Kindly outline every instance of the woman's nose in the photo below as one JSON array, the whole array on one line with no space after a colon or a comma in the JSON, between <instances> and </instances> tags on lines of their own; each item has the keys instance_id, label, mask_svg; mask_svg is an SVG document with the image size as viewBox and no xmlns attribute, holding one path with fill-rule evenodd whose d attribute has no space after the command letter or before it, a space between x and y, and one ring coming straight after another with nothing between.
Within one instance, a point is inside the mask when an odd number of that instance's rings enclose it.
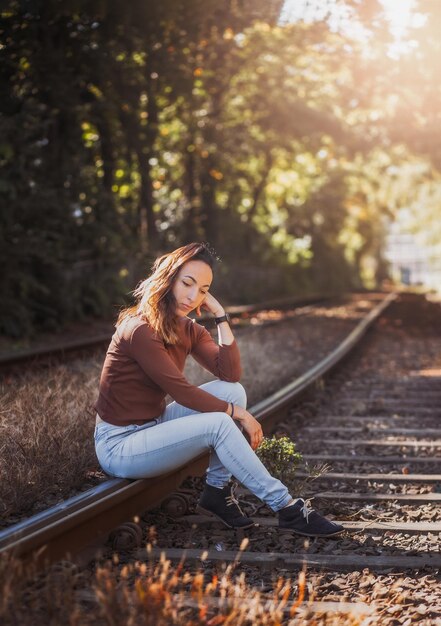
<instances>
[{"instance_id":1,"label":"woman's nose","mask_svg":"<svg viewBox=\"0 0 441 626\"><path fill-rule=\"evenodd\" d=\"M197 290L195 289L191 289L189 294L188 296L190 300L191 303L194 303L197 297Z\"/></svg>"}]
</instances>

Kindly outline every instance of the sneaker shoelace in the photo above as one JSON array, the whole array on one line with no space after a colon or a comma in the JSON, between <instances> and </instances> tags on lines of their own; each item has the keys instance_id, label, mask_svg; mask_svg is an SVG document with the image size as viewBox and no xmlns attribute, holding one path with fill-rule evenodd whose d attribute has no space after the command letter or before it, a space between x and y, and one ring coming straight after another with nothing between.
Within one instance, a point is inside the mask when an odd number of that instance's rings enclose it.
<instances>
[{"instance_id":1,"label":"sneaker shoelace","mask_svg":"<svg viewBox=\"0 0 441 626\"><path fill-rule=\"evenodd\" d=\"M300 510L305 518L307 523L308 523L309 514L314 510L308 505L310 504L309 501L306 501L302 500L303 504Z\"/></svg>"},{"instance_id":2,"label":"sneaker shoelace","mask_svg":"<svg viewBox=\"0 0 441 626\"><path fill-rule=\"evenodd\" d=\"M239 503L235 495L235 485L231 485L230 495L226 496L225 500L227 506L231 506L235 505L242 516L244 514L243 513L240 508Z\"/></svg>"}]
</instances>

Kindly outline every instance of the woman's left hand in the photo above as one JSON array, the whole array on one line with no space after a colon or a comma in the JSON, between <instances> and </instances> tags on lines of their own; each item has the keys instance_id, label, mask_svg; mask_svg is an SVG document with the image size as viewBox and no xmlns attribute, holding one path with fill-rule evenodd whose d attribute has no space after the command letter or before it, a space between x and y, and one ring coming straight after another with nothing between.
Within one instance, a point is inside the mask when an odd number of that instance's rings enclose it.
<instances>
[{"instance_id":1,"label":"woman's left hand","mask_svg":"<svg viewBox=\"0 0 441 626\"><path fill-rule=\"evenodd\" d=\"M238 414L238 420L243 428L251 446L255 451L262 441L263 437L263 433L261 425L247 410L240 407L239 408L236 404L235 409L235 419Z\"/></svg>"},{"instance_id":2,"label":"woman's left hand","mask_svg":"<svg viewBox=\"0 0 441 626\"><path fill-rule=\"evenodd\" d=\"M204 300L201 303L196 309L196 313L199 317L201 314L201 310L206 310L212 313L215 317L219 317L225 314L224 308L222 306L219 302L212 294L208 292L205 296Z\"/></svg>"}]
</instances>

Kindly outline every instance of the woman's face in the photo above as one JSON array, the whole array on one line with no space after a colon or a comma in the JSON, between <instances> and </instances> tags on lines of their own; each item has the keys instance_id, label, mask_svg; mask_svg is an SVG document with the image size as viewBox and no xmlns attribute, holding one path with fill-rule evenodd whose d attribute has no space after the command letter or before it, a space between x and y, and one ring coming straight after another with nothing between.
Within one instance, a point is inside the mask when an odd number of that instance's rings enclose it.
<instances>
[{"instance_id":1,"label":"woman's face","mask_svg":"<svg viewBox=\"0 0 441 626\"><path fill-rule=\"evenodd\" d=\"M177 302L176 314L180 316L185 316L198 307L204 299L213 279L213 274L211 268L205 262L198 260L193 261L189 261L182 266L176 277L172 288L172 292Z\"/></svg>"}]
</instances>

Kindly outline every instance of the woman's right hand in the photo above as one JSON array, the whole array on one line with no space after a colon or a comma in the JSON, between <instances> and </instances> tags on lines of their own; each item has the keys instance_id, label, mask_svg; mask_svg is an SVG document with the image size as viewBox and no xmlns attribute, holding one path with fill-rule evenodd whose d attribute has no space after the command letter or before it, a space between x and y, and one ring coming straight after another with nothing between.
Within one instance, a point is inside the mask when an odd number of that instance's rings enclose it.
<instances>
[{"instance_id":1,"label":"woman's right hand","mask_svg":"<svg viewBox=\"0 0 441 626\"><path fill-rule=\"evenodd\" d=\"M263 438L263 431L260 423L245 409L236 405L235 404L234 411L234 419L240 422L243 429L247 434L252 448L254 450L259 446Z\"/></svg>"}]
</instances>

